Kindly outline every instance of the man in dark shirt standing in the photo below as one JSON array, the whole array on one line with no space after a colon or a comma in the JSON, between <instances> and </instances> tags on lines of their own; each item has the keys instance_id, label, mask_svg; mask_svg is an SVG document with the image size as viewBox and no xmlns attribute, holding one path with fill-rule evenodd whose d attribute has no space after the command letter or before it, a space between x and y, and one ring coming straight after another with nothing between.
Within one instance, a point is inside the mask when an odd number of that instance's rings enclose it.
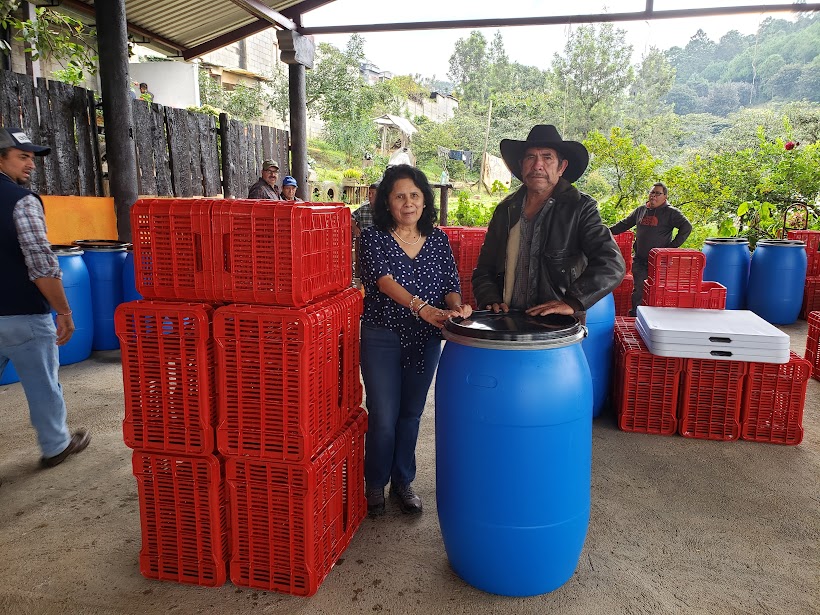
<instances>
[{"instance_id":1,"label":"man in dark shirt standing","mask_svg":"<svg viewBox=\"0 0 820 615\"><path fill-rule=\"evenodd\" d=\"M257 182L250 186L249 190L248 199L257 199L280 200L280 190L276 183L278 178L279 165L277 161L269 159L263 161L261 172L261 176Z\"/></svg>"},{"instance_id":2,"label":"man in dark shirt standing","mask_svg":"<svg viewBox=\"0 0 820 615\"><path fill-rule=\"evenodd\" d=\"M643 286L648 274L648 254L654 248L678 248L685 242L692 230L692 226L680 210L670 205L667 200L668 189L663 183L659 182L654 184L649 194L649 199L646 204L638 207L626 218L609 228L612 234L617 235L636 226L635 251L632 268L634 283L631 316L635 316L637 307L643 300ZM672 232L677 228L677 233L673 239Z\"/></svg>"},{"instance_id":3,"label":"man in dark shirt standing","mask_svg":"<svg viewBox=\"0 0 820 615\"><path fill-rule=\"evenodd\" d=\"M47 238L43 205L39 197L24 187L35 167L34 157L48 154L51 148L33 144L21 128L0 128L0 264L0 375L11 360L21 380L29 406L30 420L37 434L42 453L41 466L54 468L70 455L82 452L90 443L90 434L82 429L70 435L66 421L66 407L58 377L59 360L58 347L68 342L74 331L72 314L62 283L62 273ZM51 313L52 309L56 311L56 325Z\"/></svg>"}]
</instances>

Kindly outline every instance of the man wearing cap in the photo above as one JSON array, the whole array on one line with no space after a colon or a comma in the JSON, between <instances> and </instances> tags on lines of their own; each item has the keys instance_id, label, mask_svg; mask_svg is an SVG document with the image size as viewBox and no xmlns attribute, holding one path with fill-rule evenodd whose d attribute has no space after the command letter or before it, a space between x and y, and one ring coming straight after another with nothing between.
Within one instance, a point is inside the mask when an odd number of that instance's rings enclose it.
<instances>
[{"instance_id":1,"label":"man wearing cap","mask_svg":"<svg viewBox=\"0 0 820 615\"><path fill-rule=\"evenodd\" d=\"M585 311L619 285L625 273L625 263L609 230L602 222L595 200L579 191L571 184L585 172L589 157L586 148L580 142L563 140L554 125L536 125L524 141L505 139L500 142L501 154L511 173L522 181L523 186L500 202L493 215L472 278L473 291L478 306L498 312L519 309L531 315L563 314L584 317Z\"/></svg>"},{"instance_id":2,"label":"man wearing cap","mask_svg":"<svg viewBox=\"0 0 820 615\"><path fill-rule=\"evenodd\" d=\"M41 463L42 467L55 467L70 455L82 452L90 443L90 435L85 429L70 433L66 422L66 407L58 377L59 360L58 347L68 342L74 330L71 310L62 284L60 267L47 239L43 204L38 196L25 188L35 167L34 157L48 155L50 148L33 144L21 128L0 128L0 277L0 375L10 360L14 364L27 398L31 422L36 431L42 454ZM56 325L51 313L52 308L56 313Z\"/></svg>"},{"instance_id":3,"label":"man wearing cap","mask_svg":"<svg viewBox=\"0 0 820 615\"><path fill-rule=\"evenodd\" d=\"M295 196L298 185L294 177L290 176L285 176L283 180L281 192L281 198L283 201L298 202L303 202L302 199Z\"/></svg>"},{"instance_id":4,"label":"man wearing cap","mask_svg":"<svg viewBox=\"0 0 820 615\"><path fill-rule=\"evenodd\" d=\"M280 200L280 193L277 184L279 166L276 160L269 159L263 161L261 172L261 176L257 182L250 186L248 195L248 199L257 199Z\"/></svg>"}]
</instances>

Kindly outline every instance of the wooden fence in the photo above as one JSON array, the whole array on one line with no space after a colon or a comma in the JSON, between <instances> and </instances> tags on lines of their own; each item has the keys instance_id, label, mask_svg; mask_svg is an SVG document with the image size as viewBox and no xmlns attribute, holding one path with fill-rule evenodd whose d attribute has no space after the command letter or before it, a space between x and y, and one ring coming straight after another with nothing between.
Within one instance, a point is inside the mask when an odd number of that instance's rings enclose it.
<instances>
[{"instance_id":1,"label":"wooden fence","mask_svg":"<svg viewBox=\"0 0 820 615\"><path fill-rule=\"evenodd\" d=\"M221 114L217 129L217 118L205 114L154 104L139 99L131 101L140 195L188 197L223 195L227 198L243 198L247 196L248 187L258 179L262 161L271 157L280 163L280 177L289 173L289 132L270 127L243 123ZM41 194L95 196L103 196L104 137L98 134L94 92L59 82L38 79L36 87L31 76L0 70L0 125L22 127L35 142L48 144L53 150L52 155L36 159L37 171L32 180L32 189Z\"/></svg>"}]
</instances>

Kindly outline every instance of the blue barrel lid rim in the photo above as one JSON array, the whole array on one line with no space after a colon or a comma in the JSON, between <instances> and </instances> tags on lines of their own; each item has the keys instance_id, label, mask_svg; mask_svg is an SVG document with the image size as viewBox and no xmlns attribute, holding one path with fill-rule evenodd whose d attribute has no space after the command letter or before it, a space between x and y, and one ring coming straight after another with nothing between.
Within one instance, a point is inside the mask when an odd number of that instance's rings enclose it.
<instances>
[{"instance_id":1,"label":"blue barrel lid rim","mask_svg":"<svg viewBox=\"0 0 820 615\"><path fill-rule=\"evenodd\" d=\"M79 246L70 244L51 244L51 249L55 254L62 255L83 255L83 250Z\"/></svg>"},{"instance_id":2,"label":"blue barrel lid rim","mask_svg":"<svg viewBox=\"0 0 820 615\"><path fill-rule=\"evenodd\" d=\"M468 319L452 318L445 323L443 334L446 340L471 346L494 349L516 349L525 350L554 348L578 343L586 336L587 330L575 316L552 314L545 316L531 316L522 311L515 310L497 313L490 310L477 310Z\"/></svg>"},{"instance_id":3,"label":"blue barrel lid rim","mask_svg":"<svg viewBox=\"0 0 820 615\"><path fill-rule=\"evenodd\" d=\"M765 239L757 241L757 246L782 247L796 247L805 248L805 242L800 240L782 239Z\"/></svg>"},{"instance_id":4,"label":"blue barrel lid rim","mask_svg":"<svg viewBox=\"0 0 820 615\"><path fill-rule=\"evenodd\" d=\"M88 251L125 251L130 244L127 242L122 242L117 240L101 239L85 239L83 240L76 240L72 242L72 244Z\"/></svg>"},{"instance_id":5,"label":"blue barrel lid rim","mask_svg":"<svg viewBox=\"0 0 820 615\"><path fill-rule=\"evenodd\" d=\"M742 237L734 237L730 238L724 237L714 237L705 239L705 244L714 245L737 244L743 244L748 245L748 238Z\"/></svg>"}]
</instances>

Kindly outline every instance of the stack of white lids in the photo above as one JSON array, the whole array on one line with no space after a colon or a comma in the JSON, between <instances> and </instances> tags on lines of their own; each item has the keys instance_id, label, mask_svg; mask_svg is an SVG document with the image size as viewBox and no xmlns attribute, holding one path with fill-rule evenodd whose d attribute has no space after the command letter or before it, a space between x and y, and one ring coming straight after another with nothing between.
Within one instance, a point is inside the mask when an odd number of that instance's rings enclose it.
<instances>
[{"instance_id":1,"label":"stack of white lids","mask_svg":"<svg viewBox=\"0 0 820 615\"><path fill-rule=\"evenodd\" d=\"M692 309L638 306L636 327L644 342L652 353L660 356L741 361L784 364L789 362L790 337L751 311L740 310Z\"/></svg>"}]
</instances>

